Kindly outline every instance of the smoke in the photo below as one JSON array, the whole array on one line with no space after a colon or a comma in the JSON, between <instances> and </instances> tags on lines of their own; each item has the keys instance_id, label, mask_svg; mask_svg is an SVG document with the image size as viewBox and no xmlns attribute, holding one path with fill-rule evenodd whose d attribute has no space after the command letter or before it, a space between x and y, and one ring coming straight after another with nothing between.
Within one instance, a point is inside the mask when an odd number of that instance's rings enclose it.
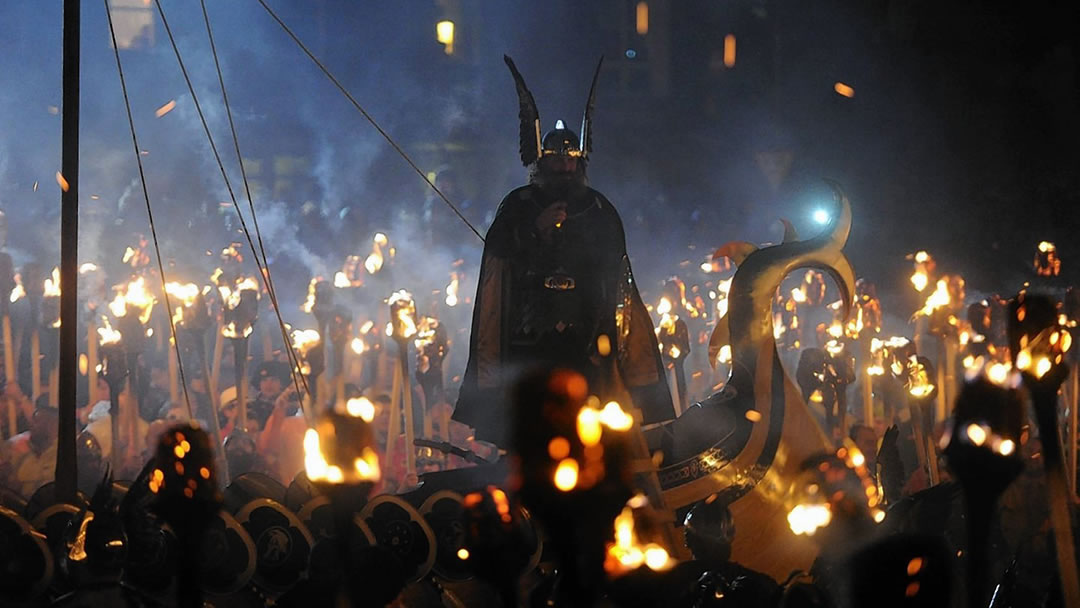
<instances>
[{"instance_id":1,"label":"smoke","mask_svg":"<svg viewBox=\"0 0 1080 608\"><path fill-rule=\"evenodd\" d=\"M267 248L267 262L272 265L276 260L285 255L295 258L314 276L333 276L332 267L329 261L315 254L302 240L299 227L291 221L288 204L280 201L259 204L256 208L259 226L263 241ZM253 231L253 226L249 221L249 225Z\"/></svg>"},{"instance_id":2,"label":"smoke","mask_svg":"<svg viewBox=\"0 0 1080 608\"><path fill-rule=\"evenodd\" d=\"M935 150L945 150L939 115L900 71L881 69L899 55L870 43L863 17L838 10L803 25L792 8L777 6L766 18L733 4L685 3L671 9L672 26L711 34L672 39L667 70L653 69L648 38L620 38L615 16L569 3L455 3L460 14L445 15L446 4L277 2L275 9L425 174L452 168L459 184L448 196L482 233L503 195L526 180L518 158L518 103L501 55L513 55L540 107L544 131L559 117L577 129L597 56L608 56L598 87L590 181L621 213L637 281L649 299L671 274L701 283L694 269L726 241L778 242L782 233L778 218L792 219L806 238L815 232L808 214L827 194L820 177L835 177L846 185L856 211L849 254L860 274L878 283L882 294L903 293L910 234L918 224L926 247L960 242L934 221L948 196L936 193L945 172L933 165ZM348 255L367 256L375 232L388 233L397 255L365 288L376 301L403 287L426 301L437 302L453 271L462 273L461 299L473 295L482 245L354 107L254 2L211 3L210 16L244 163L279 295L294 311L313 276L331 279ZM216 264L216 252L232 241L245 241L225 183L156 10L149 8L152 35L138 48L120 50L150 197L168 269L185 280L204 281ZM19 265L33 259L50 268L58 258L59 191L53 176L60 166L61 38L59 4L0 2L0 21L28 35L0 36L0 204L9 217L12 249ZM120 275L119 254L149 227L104 13L98 5L83 6L81 218L81 261L94 261ZM246 210L247 201L201 12L196 4L166 3L169 21L238 202ZM709 57L712 34L740 26L738 68L727 71ZM461 39L453 56L434 40L434 22L449 17L458 21ZM856 98L838 98L831 90L839 79L855 84ZM176 108L158 118L154 112L171 100Z\"/></svg>"}]
</instances>

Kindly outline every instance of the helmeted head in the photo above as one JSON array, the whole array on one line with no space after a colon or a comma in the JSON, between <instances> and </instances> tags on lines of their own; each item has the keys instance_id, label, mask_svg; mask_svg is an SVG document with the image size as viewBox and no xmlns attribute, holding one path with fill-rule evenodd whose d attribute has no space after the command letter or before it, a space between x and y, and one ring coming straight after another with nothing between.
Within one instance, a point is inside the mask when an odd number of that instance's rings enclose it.
<instances>
[{"instance_id":1,"label":"helmeted head","mask_svg":"<svg viewBox=\"0 0 1080 608\"><path fill-rule=\"evenodd\" d=\"M544 158L552 156L571 158L579 158L583 156L580 139L578 135L566 127L562 120L557 120L554 128L545 135L542 142L541 157Z\"/></svg>"},{"instance_id":2,"label":"helmeted head","mask_svg":"<svg viewBox=\"0 0 1080 608\"><path fill-rule=\"evenodd\" d=\"M541 125L539 112L534 99L523 78L510 58L503 56L514 78L519 99L520 139L519 150L523 164L530 169L530 182L544 185L575 181L583 185L585 181L585 169L591 149L591 127L596 85L602 63L602 57L595 71L583 118L580 134L568 129L562 120L556 121L554 128L541 138Z\"/></svg>"},{"instance_id":3,"label":"helmeted head","mask_svg":"<svg viewBox=\"0 0 1080 608\"><path fill-rule=\"evenodd\" d=\"M541 155L530 174L530 182L560 188L585 184L585 161L579 137L572 131L566 128L562 120L558 120L554 129L544 136L541 148Z\"/></svg>"},{"instance_id":4,"label":"helmeted head","mask_svg":"<svg viewBox=\"0 0 1080 608\"><path fill-rule=\"evenodd\" d=\"M259 392L264 396L272 398L277 396L287 384L289 379L289 369L288 365L279 361L270 360L262 362L256 369L252 376L252 383Z\"/></svg>"},{"instance_id":5,"label":"helmeted head","mask_svg":"<svg viewBox=\"0 0 1080 608\"><path fill-rule=\"evenodd\" d=\"M699 503L688 512L684 520L684 532L686 544L696 559L711 562L724 562L730 559L731 549L735 534L735 524L731 513L726 503L718 499L714 496Z\"/></svg>"}]
</instances>

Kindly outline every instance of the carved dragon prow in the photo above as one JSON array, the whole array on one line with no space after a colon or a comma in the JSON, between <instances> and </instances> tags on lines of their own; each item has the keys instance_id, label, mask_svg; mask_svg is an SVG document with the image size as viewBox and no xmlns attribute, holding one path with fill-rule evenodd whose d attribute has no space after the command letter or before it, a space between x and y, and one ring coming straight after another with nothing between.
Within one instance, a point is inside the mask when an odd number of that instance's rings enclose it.
<instances>
[{"instance_id":1,"label":"carved dragon prow","mask_svg":"<svg viewBox=\"0 0 1080 608\"><path fill-rule=\"evenodd\" d=\"M659 475L668 508L680 508L715 494L730 505L737 529L732 559L783 580L792 570L809 568L817 551L811 542L792 533L786 522L788 489L800 465L808 457L831 446L791 379L785 374L773 337L772 300L781 282L791 271L809 266L832 275L840 292L845 320L853 303L855 275L842 250L851 228L850 202L836 183L831 181L839 209L821 234L804 241L794 240L794 230L786 230L785 243L759 249L748 243L732 243L720 249L738 265L728 296L729 310L711 344L725 340L732 348L732 372L723 390L690 407L683 415L659 429L665 459Z\"/></svg>"}]
</instances>

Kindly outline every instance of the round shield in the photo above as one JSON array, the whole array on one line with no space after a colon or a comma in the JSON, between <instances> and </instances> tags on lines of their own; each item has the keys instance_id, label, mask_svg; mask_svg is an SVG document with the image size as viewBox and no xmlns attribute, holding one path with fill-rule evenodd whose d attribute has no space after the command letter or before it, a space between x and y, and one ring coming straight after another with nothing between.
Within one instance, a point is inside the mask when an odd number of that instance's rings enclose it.
<instances>
[{"instance_id":1,"label":"round shield","mask_svg":"<svg viewBox=\"0 0 1080 608\"><path fill-rule=\"evenodd\" d=\"M223 595L234 593L243 588L253 577L256 566L256 553L254 543L245 529L233 517L223 510L219 510L216 517L212 519L205 533L200 550L200 583L203 590L210 594Z\"/></svg>"},{"instance_id":2,"label":"round shield","mask_svg":"<svg viewBox=\"0 0 1080 608\"><path fill-rule=\"evenodd\" d=\"M23 513L24 517L29 521L34 522L37 518L38 514L45 509L61 501L57 500L55 482L49 482L39 487L30 498ZM88 505L89 500L85 494L80 491L76 491L76 497L73 503L76 507L80 508Z\"/></svg>"},{"instance_id":3,"label":"round shield","mask_svg":"<svg viewBox=\"0 0 1080 608\"><path fill-rule=\"evenodd\" d=\"M225 509L235 514L244 506L257 499L268 498L280 504L284 504L286 491L285 487L278 481L264 474L255 472L248 472L235 477L225 490L223 495Z\"/></svg>"},{"instance_id":4,"label":"round shield","mask_svg":"<svg viewBox=\"0 0 1080 608\"><path fill-rule=\"evenodd\" d=\"M64 536L70 522L80 515L81 508L67 503L57 503L40 510L30 522L34 529L45 535L45 542L49 548L54 560L53 565L55 570L60 568L59 557L65 554L65 541ZM66 589L67 583L62 577L53 577L53 583Z\"/></svg>"},{"instance_id":5,"label":"round shield","mask_svg":"<svg viewBox=\"0 0 1080 608\"><path fill-rule=\"evenodd\" d=\"M305 524L315 538L330 538L334 537L333 516L329 499L325 496L317 496L305 502L296 509L298 516Z\"/></svg>"},{"instance_id":6,"label":"round shield","mask_svg":"<svg viewBox=\"0 0 1080 608\"><path fill-rule=\"evenodd\" d=\"M464 581L470 579L473 575L467 559L462 559L460 551L465 547L465 538L463 498L460 494L449 490L441 490L428 497L420 507L420 512L434 532L437 544L436 558L433 569L438 576L451 581Z\"/></svg>"},{"instance_id":7,"label":"round shield","mask_svg":"<svg viewBox=\"0 0 1080 608\"><path fill-rule=\"evenodd\" d=\"M252 581L263 590L273 594L283 593L303 579L308 570L311 552L314 541L310 532L297 515L276 501L266 498L259 498L243 506L237 514L237 519L249 533L256 546L256 570Z\"/></svg>"},{"instance_id":8,"label":"round shield","mask_svg":"<svg viewBox=\"0 0 1080 608\"><path fill-rule=\"evenodd\" d=\"M307 476L305 471L301 470L294 478L286 490L283 504L292 511L297 512L310 500L321 493L314 485Z\"/></svg>"},{"instance_id":9,"label":"round shield","mask_svg":"<svg viewBox=\"0 0 1080 608\"><path fill-rule=\"evenodd\" d=\"M177 567L177 536L167 524L155 525L129 526L126 530L128 534L128 553L124 571L124 583L146 593L159 593L169 589L175 579Z\"/></svg>"},{"instance_id":10,"label":"round shield","mask_svg":"<svg viewBox=\"0 0 1080 608\"><path fill-rule=\"evenodd\" d=\"M53 557L42 536L33 529L28 522L12 510L0 506L0 596L19 603L34 599L45 591L52 580L54 569Z\"/></svg>"},{"instance_id":11,"label":"round shield","mask_svg":"<svg viewBox=\"0 0 1080 608\"><path fill-rule=\"evenodd\" d=\"M310 554L309 580L316 584L329 584L335 582L340 575L341 562L332 506L328 497L321 495L312 498L302 505L297 515L312 534L314 541ZM353 527L350 537L350 550L355 553L364 548L375 544L374 536L367 524L359 517L352 518Z\"/></svg>"},{"instance_id":12,"label":"round shield","mask_svg":"<svg viewBox=\"0 0 1080 608\"><path fill-rule=\"evenodd\" d=\"M65 503L55 503L38 512L31 521L32 527L46 535L46 541L50 547L55 552L62 548L64 540L64 534L70 522L81 513L80 507Z\"/></svg>"},{"instance_id":13,"label":"round shield","mask_svg":"<svg viewBox=\"0 0 1080 608\"><path fill-rule=\"evenodd\" d=\"M388 549L399 558L405 570L405 578L410 582L419 581L429 572L435 563L436 553L435 535L422 516L410 505L397 496L384 494L370 500L359 515L366 522L374 534L378 546Z\"/></svg>"}]
</instances>

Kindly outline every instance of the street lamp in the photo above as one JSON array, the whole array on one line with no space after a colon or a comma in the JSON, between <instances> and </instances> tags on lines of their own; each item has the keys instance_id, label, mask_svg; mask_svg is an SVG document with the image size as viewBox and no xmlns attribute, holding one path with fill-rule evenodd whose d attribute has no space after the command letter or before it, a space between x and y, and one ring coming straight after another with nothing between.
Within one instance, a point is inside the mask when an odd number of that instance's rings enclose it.
<instances>
[{"instance_id":1,"label":"street lamp","mask_svg":"<svg viewBox=\"0 0 1080 608\"><path fill-rule=\"evenodd\" d=\"M444 20L436 23L436 33L437 41L444 45L444 50L447 55L453 54L453 48L455 33L455 22L448 20Z\"/></svg>"}]
</instances>

